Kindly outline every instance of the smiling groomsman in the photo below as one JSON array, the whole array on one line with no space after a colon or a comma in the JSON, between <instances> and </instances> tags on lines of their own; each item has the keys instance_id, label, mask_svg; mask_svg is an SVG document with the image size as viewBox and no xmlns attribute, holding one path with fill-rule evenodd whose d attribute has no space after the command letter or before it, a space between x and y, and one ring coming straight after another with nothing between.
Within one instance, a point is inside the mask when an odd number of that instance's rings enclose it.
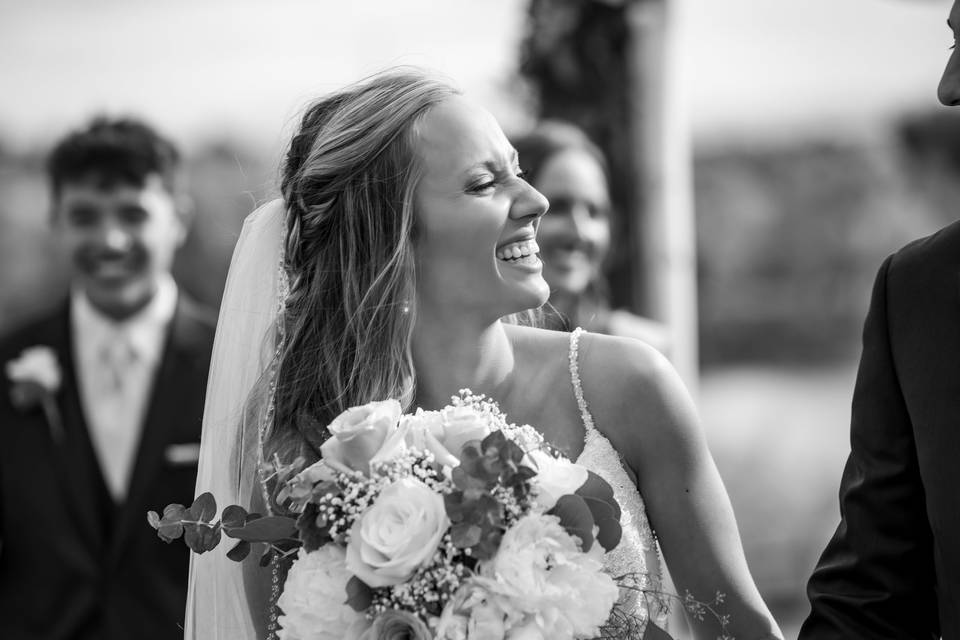
<instances>
[{"instance_id":1,"label":"smiling groomsman","mask_svg":"<svg viewBox=\"0 0 960 640\"><path fill-rule=\"evenodd\" d=\"M70 298L51 316L39 318L0 341L0 535L0 639L181 639L189 556L184 546L163 544L146 522L146 511L193 497L207 371L214 333L214 316L181 293L170 274L174 254L185 238L188 209L179 189L179 156L174 146L141 121L98 119L59 142L48 159L52 206L52 231L72 267Z\"/></svg>"}]
</instances>

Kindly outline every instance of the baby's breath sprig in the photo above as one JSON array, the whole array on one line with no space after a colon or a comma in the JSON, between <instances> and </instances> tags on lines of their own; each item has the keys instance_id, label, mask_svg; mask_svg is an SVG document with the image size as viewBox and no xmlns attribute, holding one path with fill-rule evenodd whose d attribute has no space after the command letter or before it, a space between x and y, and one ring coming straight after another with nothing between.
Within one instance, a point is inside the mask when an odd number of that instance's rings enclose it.
<instances>
[{"instance_id":1,"label":"baby's breath sprig","mask_svg":"<svg viewBox=\"0 0 960 640\"><path fill-rule=\"evenodd\" d=\"M468 567L473 565L472 559L453 544L452 538L449 532L442 537L437 550L429 563L420 569L406 582L391 587L381 588L373 590L372 604L367 611L367 616L372 619L389 609L398 609L413 612L425 620L432 616L439 616L450 599L467 576L473 574Z\"/></svg>"},{"instance_id":2,"label":"baby's breath sprig","mask_svg":"<svg viewBox=\"0 0 960 640\"><path fill-rule=\"evenodd\" d=\"M494 431L502 431L507 438L519 445L524 452L539 449L550 448L539 431L528 424L519 425L510 422L495 401L482 394L475 394L468 389L461 389L458 396L452 396L451 406L456 407L467 407L479 414Z\"/></svg>"},{"instance_id":3,"label":"baby's breath sprig","mask_svg":"<svg viewBox=\"0 0 960 640\"><path fill-rule=\"evenodd\" d=\"M432 490L442 493L448 492L452 487L452 483L444 474L441 466L437 464L434 456L431 452L411 449L396 457L385 461L372 464L372 475L381 487L385 486L403 478L412 477L423 482Z\"/></svg>"},{"instance_id":4,"label":"baby's breath sprig","mask_svg":"<svg viewBox=\"0 0 960 640\"><path fill-rule=\"evenodd\" d=\"M533 504L532 495L529 491L521 495L513 488L502 486L495 487L491 492L491 496L502 506L503 520L504 529L509 529L522 517L530 512Z\"/></svg>"}]
</instances>

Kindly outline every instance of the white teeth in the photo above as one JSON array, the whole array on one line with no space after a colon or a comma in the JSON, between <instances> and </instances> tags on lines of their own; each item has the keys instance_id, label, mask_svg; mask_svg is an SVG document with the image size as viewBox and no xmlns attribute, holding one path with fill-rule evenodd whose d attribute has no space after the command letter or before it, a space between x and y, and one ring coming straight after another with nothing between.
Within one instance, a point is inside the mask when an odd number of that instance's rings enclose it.
<instances>
[{"instance_id":1,"label":"white teeth","mask_svg":"<svg viewBox=\"0 0 960 640\"><path fill-rule=\"evenodd\" d=\"M515 260L538 253L540 250L535 240L530 239L508 245L497 250L496 257L502 260Z\"/></svg>"}]
</instances>

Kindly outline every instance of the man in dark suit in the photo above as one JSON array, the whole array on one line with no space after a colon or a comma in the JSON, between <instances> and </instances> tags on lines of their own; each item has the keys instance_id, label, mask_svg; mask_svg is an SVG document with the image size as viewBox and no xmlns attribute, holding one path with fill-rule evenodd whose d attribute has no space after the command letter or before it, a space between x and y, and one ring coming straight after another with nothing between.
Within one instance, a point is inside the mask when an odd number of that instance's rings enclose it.
<instances>
[{"instance_id":1,"label":"man in dark suit","mask_svg":"<svg viewBox=\"0 0 960 640\"><path fill-rule=\"evenodd\" d=\"M173 145L139 121L99 119L59 143L47 162L52 194L52 229L72 266L71 294L57 312L33 321L0 342L0 438L0 639L181 639L189 554L183 545L164 545L146 522L146 511L189 499L194 492L206 379L214 331L213 315L181 294L169 273L174 254L186 235L185 211L178 186L178 155Z\"/></svg>"},{"instance_id":2,"label":"man in dark suit","mask_svg":"<svg viewBox=\"0 0 960 640\"><path fill-rule=\"evenodd\" d=\"M813 610L801 629L800 640L841 639L960 639L960 223L955 223L928 237L911 243L884 261L877 277L863 335L863 351L853 398L850 453L840 487L841 523L814 570L807 589ZM947 106L960 105L960 59L954 50L940 84L939 98ZM960 0L954 4L949 23L956 39L960 23Z\"/></svg>"}]
</instances>

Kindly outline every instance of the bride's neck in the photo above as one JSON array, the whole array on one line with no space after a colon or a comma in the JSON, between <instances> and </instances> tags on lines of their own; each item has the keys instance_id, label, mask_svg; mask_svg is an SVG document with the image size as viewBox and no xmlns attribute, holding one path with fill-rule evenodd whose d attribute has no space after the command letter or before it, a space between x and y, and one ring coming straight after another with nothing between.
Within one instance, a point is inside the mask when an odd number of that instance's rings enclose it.
<instances>
[{"instance_id":1,"label":"bride's neck","mask_svg":"<svg viewBox=\"0 0 960 640\"><path fill-rule=\"evenodd\" d=\"M514 368L514 354L504 326L499 320L491 324L472 325L447 318L418 318L414 331L412 349L417 379L416 406L426 409L436 409L448 404L452 395L464 388L496 397L505 384Z\"/></svg>"}]
</instances>

